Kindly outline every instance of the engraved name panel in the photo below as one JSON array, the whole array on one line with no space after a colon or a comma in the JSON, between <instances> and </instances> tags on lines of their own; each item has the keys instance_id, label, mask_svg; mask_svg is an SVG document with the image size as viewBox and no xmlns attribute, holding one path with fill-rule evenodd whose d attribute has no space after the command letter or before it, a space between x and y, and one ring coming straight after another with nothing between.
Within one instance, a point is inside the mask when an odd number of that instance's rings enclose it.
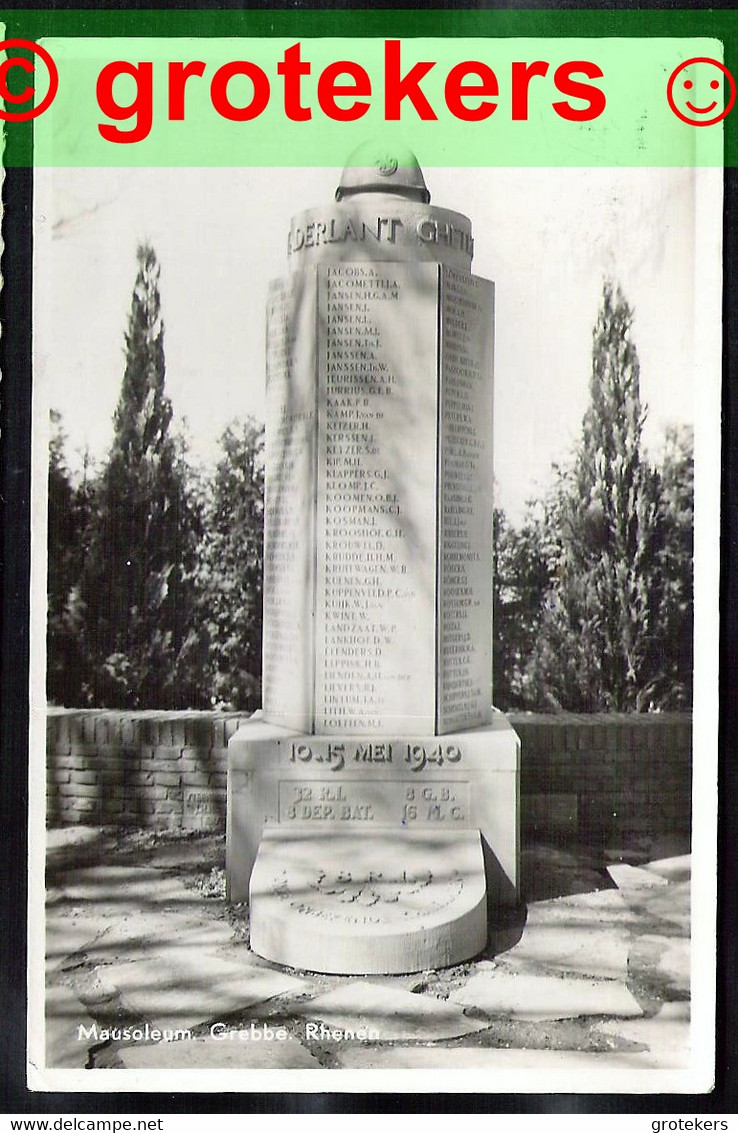
<instances>
[{"instance_id":1,"label":"engraved name panel","mask_svg":"<svg viewBox=\"0 0 738 1133\"><path fill-rule=\"evenodd\" d=\"M440 553L438 597L438 730L440 734L487 723L490 715L491 689L492 494L493 490L492 421L493 284L486 280L445 268L441 272L441 413L439 539Z\"/></svg>"},{"instance_id":2,"label":"engraved name panel","mask_svg":"<svg viewBox=\"0 0 738 1133\"><path fill-rule=\"evenodd\" d=\"M314 382L316 281L314 273L307 272L272 282L269 292L267 319L266 468L264 576L263 704L265 719L290 727L309 730L313 723L313 652L310 632L314 597L314 552L316 394Z\"/></svg>"},{"instance_id":3,"label":"engraved name panel","mask_svg":"<svg viewBox=\"0 0 738 1133\"><path fill-rule=\"evenodd\" d=\"M329 734L378 728L411 732L433 727L435 714L435 643L437 344L438 266L431 264L346 263L319 267L319 318L318 559L316 589L316 731Z\"/></svg>"}]
</instances>

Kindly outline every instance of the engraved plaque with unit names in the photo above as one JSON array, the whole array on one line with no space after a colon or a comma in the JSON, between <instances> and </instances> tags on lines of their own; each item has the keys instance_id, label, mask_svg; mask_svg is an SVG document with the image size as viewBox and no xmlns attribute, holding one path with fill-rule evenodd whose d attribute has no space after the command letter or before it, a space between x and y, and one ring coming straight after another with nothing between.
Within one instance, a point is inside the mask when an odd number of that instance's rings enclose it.
<instances>
[{"instance_id":1,"label":"engraved plaque with unit names","mask_svg":"<svg viewBox=\"0 0 738 1133\"><path fill-rule=\"evenodd\" d=\"M470 785L468 781L416 781L391 779L347 780L340 783L325 780L281 781L279 785L279 821L284 823L337 824L347 827L359 823L374 825L394 825L407 828L439 824L464 828L468 825L470 813Z\"/></svg>"}]
</instances>

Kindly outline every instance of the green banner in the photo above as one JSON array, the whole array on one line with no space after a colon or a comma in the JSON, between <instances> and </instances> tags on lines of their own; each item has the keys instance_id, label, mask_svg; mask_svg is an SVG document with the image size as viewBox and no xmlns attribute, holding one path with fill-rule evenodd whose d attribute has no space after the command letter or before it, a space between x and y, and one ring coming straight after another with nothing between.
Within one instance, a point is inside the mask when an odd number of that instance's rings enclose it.
<instances>
[{"instance_id":1,"label":"green banner","mask_svg":"<svg viewBox=\"0 0 738 1133\"><path fill-rule=\"evenodd\" d=\"M738 13L598 12L411 13L19 12L6 15L6 58L0 65L0 93L5 105L6 164L49 166L339 166L359 143L371 139L412 148L424 166L719 166L737 163L734 59Z\"/></svg>"}]
</instances>

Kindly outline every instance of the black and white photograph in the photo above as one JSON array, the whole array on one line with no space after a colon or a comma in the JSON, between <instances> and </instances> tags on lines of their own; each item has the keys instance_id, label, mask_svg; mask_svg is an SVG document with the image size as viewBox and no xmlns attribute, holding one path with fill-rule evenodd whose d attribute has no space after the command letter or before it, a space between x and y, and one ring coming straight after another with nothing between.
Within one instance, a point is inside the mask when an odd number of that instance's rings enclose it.
<instances>
[{"instance_id":1,"label":"black and white photograph","mask_svg":"<svg viewBox=\"0 0 738 1133\"><path fill-rule=\"evenodd\" d=\"M699 1093L714 1079L715 999L722 170L687 168L447 168L410 129L405 144L362 136L342 168L54 168L35 171L34 225L29 1087L62 1091L210 1090Z\"/></svg>"}]
</instances>

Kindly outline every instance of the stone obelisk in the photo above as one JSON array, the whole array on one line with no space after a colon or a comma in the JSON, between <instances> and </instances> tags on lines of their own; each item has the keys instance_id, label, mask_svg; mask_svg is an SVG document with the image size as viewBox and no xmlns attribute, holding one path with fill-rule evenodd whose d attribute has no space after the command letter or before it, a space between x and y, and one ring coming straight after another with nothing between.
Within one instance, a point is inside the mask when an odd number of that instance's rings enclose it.
<instances>
[{"instance_id":1,"label":"stone obelisk","mask_svg":"<svg viewBox=\"0 0 738 1133\"><path fill-rule=\"evenodd\" d=\"M302 968L336 972L398 972L458 962L479 952L486 942L488 909L517 897L519 744L513 730L491 705L491 589L493 284L471 274L473 242L469 219L433 205L414 155L369 146L348 161L332 207L309 210L293 219L287 239L289 274L271 284L268 303L263 709L230 740L227 866L230 900L251 900L251 947L267 958Z\"/></svg>"}]
</instances>

